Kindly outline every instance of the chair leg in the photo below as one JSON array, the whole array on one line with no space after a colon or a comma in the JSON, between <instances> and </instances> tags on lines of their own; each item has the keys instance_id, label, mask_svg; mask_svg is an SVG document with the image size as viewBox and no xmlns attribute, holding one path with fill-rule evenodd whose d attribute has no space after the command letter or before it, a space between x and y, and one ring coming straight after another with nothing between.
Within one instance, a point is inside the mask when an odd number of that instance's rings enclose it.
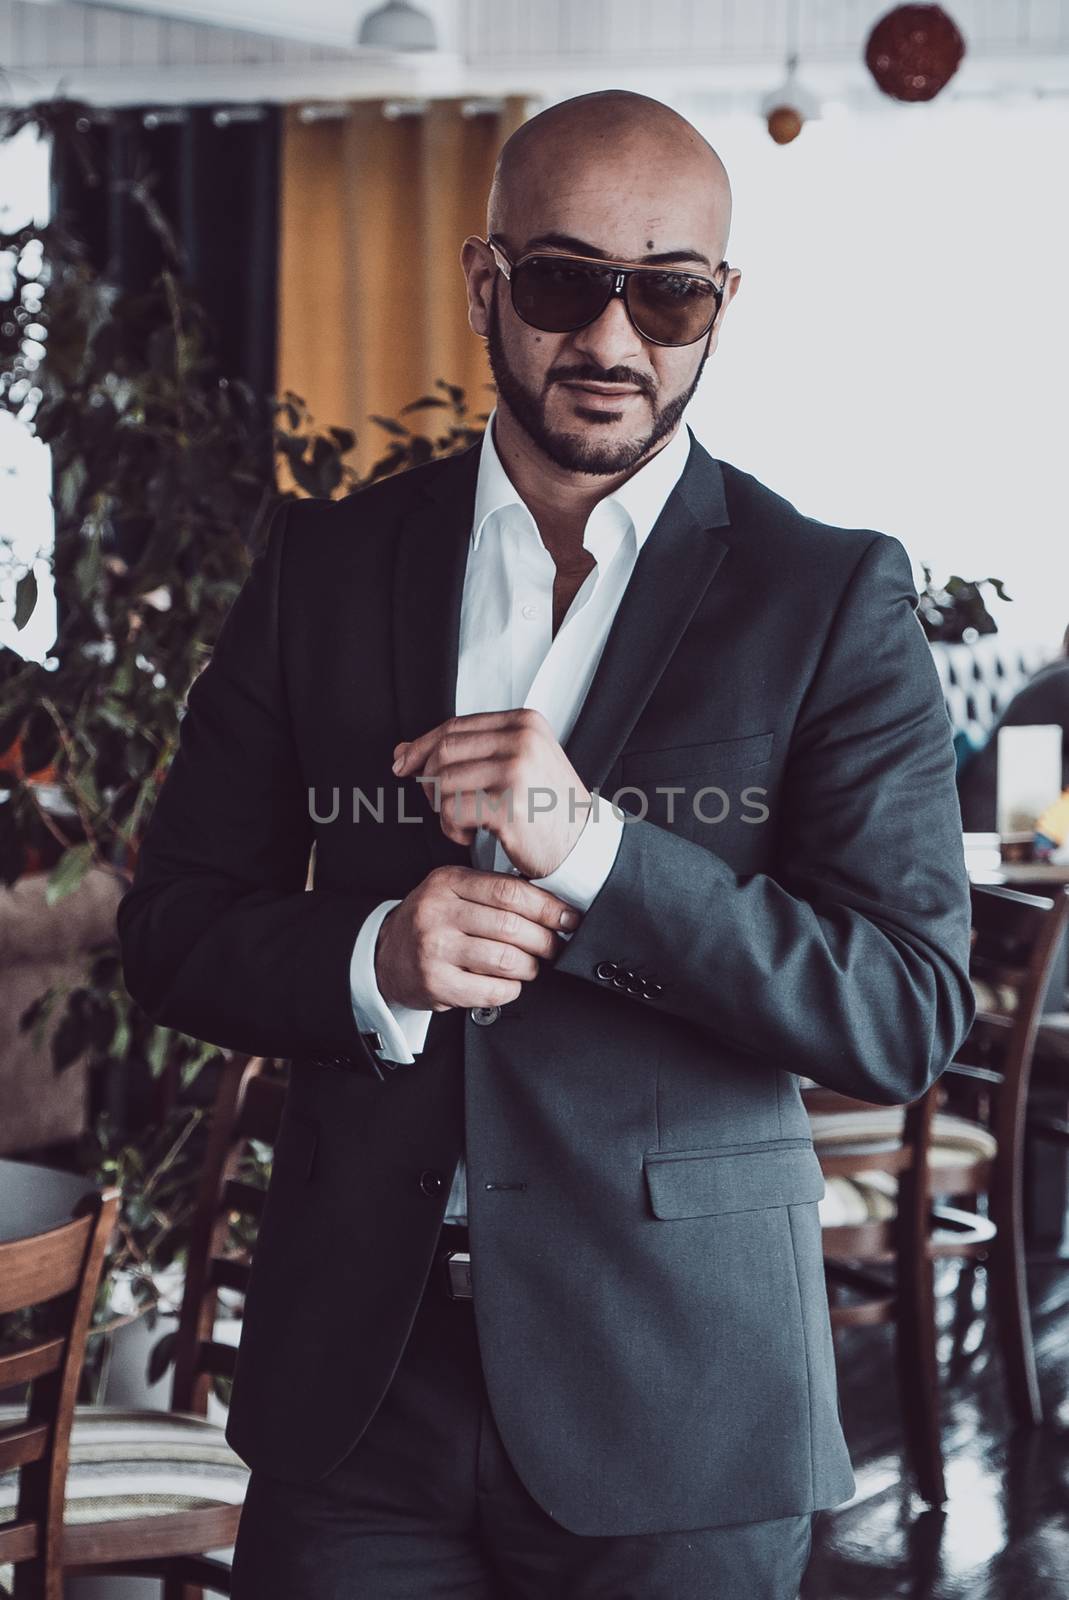
<instances>
[{"instance_id":1,"label":"chair leg","mask_svg":"<svg viewBox=\"0 0 1069 1600\"><path fill-rule=\"evenodd\" d=\"M975 1296L977 1262L974 1258L962 1257L957 1279L952 1296L953 1312L950 1330L950 1348L948 1372L952 1378L960 1375L971 1358L966 1352L966 1341L977 1319Z\"/></svg>"},{"instance_id":2,"label":"chair leg","mask_svg":"<svg viewBox=\"0 0 1069 1600\"><path fill-rule=\"evenodd\" d=\"M1022 1220L1019 1207L1012 1207L1009 1216L996 1215L997 1234L991 1245L988 1261L991 1310L994 1316L1011 1410L1016 1420L1026 1425L1039 1425L1043 1418L1036 1368L1028 1298Z\"/></svg>"},{"instance_id":3,"label":"chair leg","mask_svg":"<svg viewBox=\"0 0 1069 1600\"><path fill-rule=\"evenodd\" d=\"M163 1580L162 1591L162 1600L204 1600L204 1591L199 1587L195 1587L187 1584L180 1579L169 1578Z\"/></svg>"},{"instance_id":4,"label":"chair leg","mask_svg":"<svg viewBox=\"0 0 1069 1600\"><path fill-rule=\"evenodd\" d=\"M914 1473L921 1496L930 1505L937 1508L947 1501L940 1428L933 1271L931 1259L919 1258L900 1276L896 1325L896 1351L907 1458Z\"/></svg>"}]
</instances>

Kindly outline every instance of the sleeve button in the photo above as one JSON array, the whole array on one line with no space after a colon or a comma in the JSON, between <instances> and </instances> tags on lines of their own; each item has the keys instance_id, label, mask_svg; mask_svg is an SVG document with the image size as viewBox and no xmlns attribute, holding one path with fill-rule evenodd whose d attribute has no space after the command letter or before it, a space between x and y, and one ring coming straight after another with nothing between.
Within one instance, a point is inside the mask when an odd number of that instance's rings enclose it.
<instances>
[{"instance_id":1,"label":"sleeve button","mask_svg":"<svg viewBox=\"0 0 1069 1600\"><path fill-rule=\"evenodd\" d=\"M501 1008L496 1006L489 1007L475 1007L470 1010L471 1020L480 1026L487 1026L495 1023L501 1013Z\"/></svg>"},{"instance_id":2,"label":"sleeve button","mask_svg":"<svg viewBox=\"0 0 1069 1600\"><path fill-rule=\"evenodd\" d=\"M603 961L598 963L594 969L595 976L601 980L608 980L614 978L619 970L617 964L609 961Z\"/></svg>"}]
</instances>

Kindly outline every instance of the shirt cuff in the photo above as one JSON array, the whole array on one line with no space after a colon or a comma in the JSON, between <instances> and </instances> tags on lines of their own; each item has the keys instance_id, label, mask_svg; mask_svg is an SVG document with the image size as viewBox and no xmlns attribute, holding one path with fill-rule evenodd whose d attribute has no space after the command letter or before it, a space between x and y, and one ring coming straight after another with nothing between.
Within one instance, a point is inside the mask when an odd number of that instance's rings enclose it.
<instances>
[{"instance_id":1,"label":"shirt cuff","mask_svg":"<svg viewBox=\"0 0 1069 1600\"><path fill-rule=\"evenodd\" d=\"M569 853L556 869L545 877L530 879L532 883L558 896L582 912L587 911L606 880L614 864L625 824L621 814L603 797L598 797L592 805L583 829ZM562 937L569 938L570 934L562 931Z\"/></svg>"},{"instance_id":2,"label":"shirt cuff","mask_svg":"<svg viewBox=\"0 0 1069 1600\"><path fill-rule=\"evenodd\" d=\"M387 1002L379 991L375 970L375 953L379 930L387 914L402 901L394 899L381 902L367 917L357 935L350 962L350 984L353 1013L360 1033L378 1032L383 1042L374 1052L379 1059L410 1065L424 1046L433 1010L422 1010Z\"/></svg>"}]
</instances>

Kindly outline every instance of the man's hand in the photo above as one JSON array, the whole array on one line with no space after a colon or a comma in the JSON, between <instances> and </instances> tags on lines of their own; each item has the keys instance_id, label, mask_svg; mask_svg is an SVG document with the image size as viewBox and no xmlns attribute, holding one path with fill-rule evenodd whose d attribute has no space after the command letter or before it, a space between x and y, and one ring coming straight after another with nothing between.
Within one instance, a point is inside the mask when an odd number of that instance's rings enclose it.
<instances>
[{"instance_id":1,"label":"man's hand","mask_svg":"<svg viewBox=\"0 0 1069 1600\"><path fill-rule=\"evenodd\" d=\"M384 1000L418 1009L441 1011L454 1007L479 1007L505 1004L519 996L523 982L537 976L539 958L552 959L563 944L556 929L574 930L581 920L580 913L552 894L512 874L485 872L460 865L436 868L386 916L379 931L375 961L376 980Z\"/></svg>"},{"instance_id":2,"label":"man's hand","mask_svg":"<svg viewBox=\"0 0 1069 1600\"><path fill-rule=\"evenodd\" d=\"M591 797L563 751L544 715L534 709L521 709L453 717L418 738L395 746L395 774L422 780L445 834L459 844L470 844L479 825L497 837L514 865L529 878L545 877L562 864L588 820Z\"/></svg>"}]
</instances>

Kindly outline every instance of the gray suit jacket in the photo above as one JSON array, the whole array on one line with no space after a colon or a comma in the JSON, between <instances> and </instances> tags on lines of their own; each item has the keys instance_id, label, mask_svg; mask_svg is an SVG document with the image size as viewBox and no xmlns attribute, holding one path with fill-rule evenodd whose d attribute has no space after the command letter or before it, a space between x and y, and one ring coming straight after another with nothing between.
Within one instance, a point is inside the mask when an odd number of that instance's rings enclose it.
<instances>
[{"instance_id":1,"label":"gray suit jacket","mask_svg":"<svg viewBox=\"0 0 1069 1600\"><path fill-rule=\"evenodd\" d=\"M642 552L566 752L585 783L633 810L610 876L566 949L488 1026L457 1010L436 1014L421 1058L378 1081L351 1014L347 968L360 921L381 898L404 895L436 866L469 864L410 780L398 821L391 749L453 713L461 589L476 481L477 448L384 481L339 503L299 502L283 510L190 696L181 739L118 921L130 992L161 1022L227 1047L292 1059L290 1086L248 1296L227 1437L250 1465L292 1482L321 1477L352 1448L391 1379L426 1278L463 1136L469 1165L475 1309L489 1398L506 1447L529 1492L565 1527L583 1534L631 1534L782 1517L842 1502L854 1487L839 1419L817 1208L824 1186L800 1096L800 1076L882 1103L918 1097L948 1063L974 1015L968 975L969 913L950 729L902 544L886 535L819 524L692 441L689 461ZM384 787L384 821L352 820L350 792ZM323 817L335 786L342 801L336 822L310 821L309 789ZM314 841L315 889L303 888Z\"/></svg>"}]
</instances>

